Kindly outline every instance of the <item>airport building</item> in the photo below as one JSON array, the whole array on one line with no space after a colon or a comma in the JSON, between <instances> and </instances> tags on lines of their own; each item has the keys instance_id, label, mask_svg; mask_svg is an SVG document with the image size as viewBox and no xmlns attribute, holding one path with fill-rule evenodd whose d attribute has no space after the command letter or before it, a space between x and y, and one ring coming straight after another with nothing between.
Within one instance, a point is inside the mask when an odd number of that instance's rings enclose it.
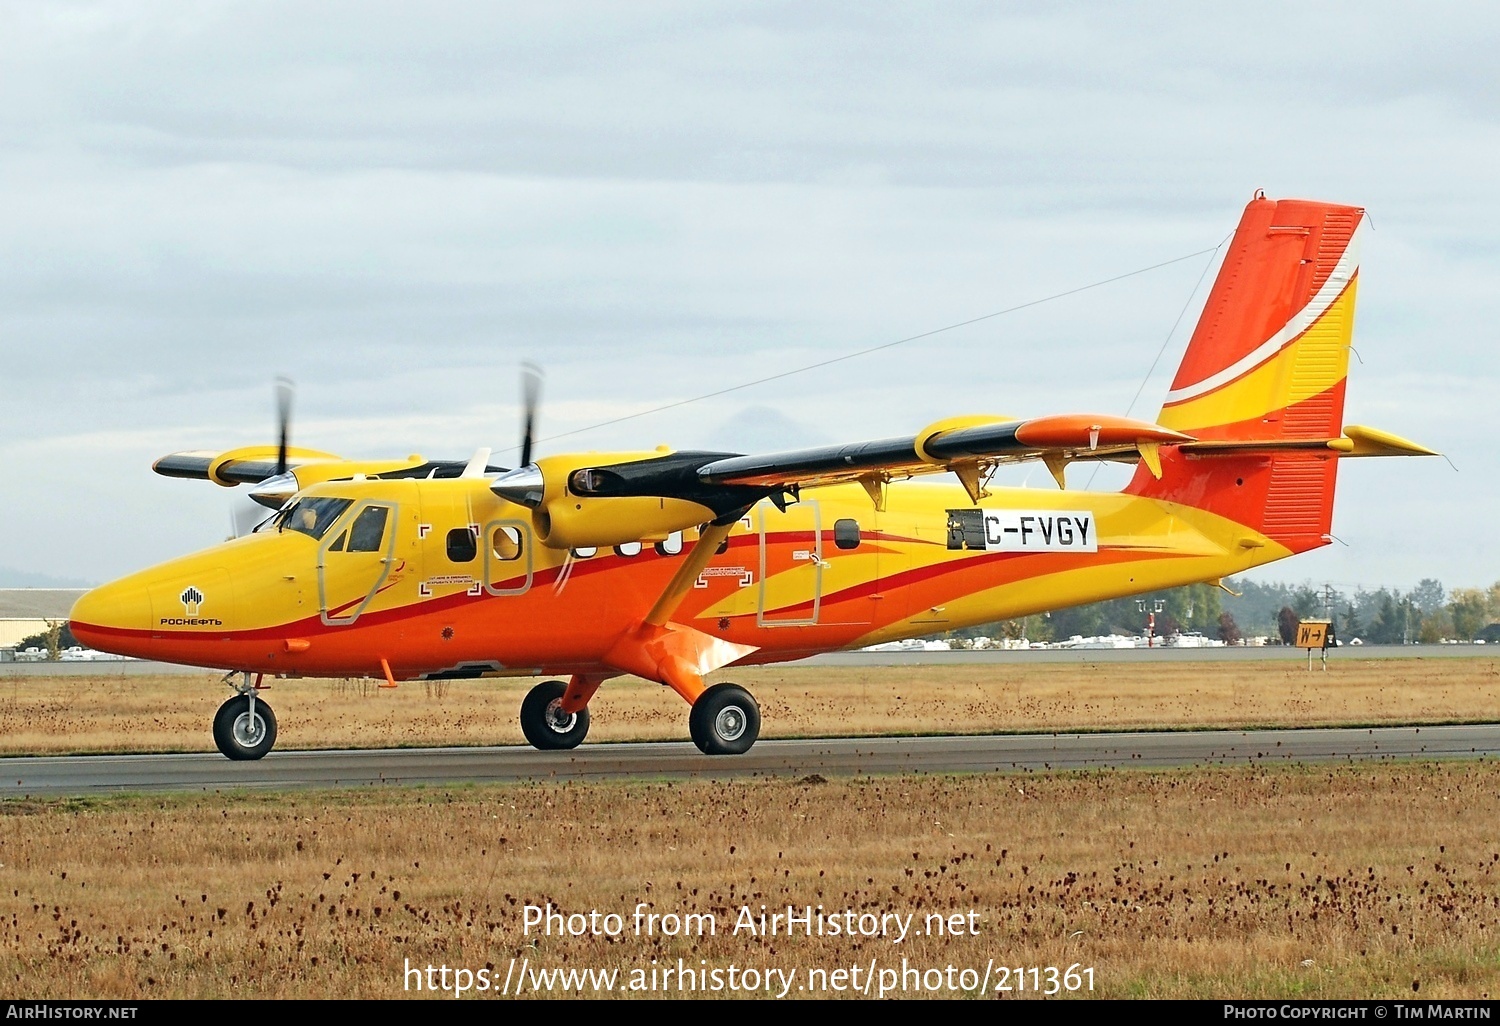
<instances>
[{"instance_id":1,"label":"airport building","mask_svg":"<svg viewBox=\"0 0 1500 1026\"><path fill-rule=\"evenodd\" d=\"M65 622L73 605L86 589L15 588L11 589L0 589L0 649L14 647L20 640L47 631L52 623Z\"/></svg>"}]
</instances>

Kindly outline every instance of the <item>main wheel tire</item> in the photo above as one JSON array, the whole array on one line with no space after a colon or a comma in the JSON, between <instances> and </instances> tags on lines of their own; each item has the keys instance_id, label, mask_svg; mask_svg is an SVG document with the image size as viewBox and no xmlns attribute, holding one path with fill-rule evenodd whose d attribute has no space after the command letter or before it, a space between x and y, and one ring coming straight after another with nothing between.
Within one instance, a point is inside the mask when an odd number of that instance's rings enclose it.
<instances>
[{"instance_id":1,"label":"main wheel tire","mask_svg":"<svg viewBox=\"0 0 1500 1026\"><path fill-rule=\"evenodd\" d=\"M749 750L758 738L761 720L757 703L747 690L737 684L721 683L706 689L691 708L689 723L692 739L702 752L709 755L743 754Z\"/></svg>"},{"instance_id":2,"label":"main wheel tire","mask_svg":"<svg viewBox=\"0 0 1500 1026\"><path fill-rule=\"evenodd\" d=\"M529 743L539 750L565 750L577 747L587 735L590 720L587 708L571 714L562 711L561 703L567 687L562 681L547 681L532 687L523 701L520 712L520 721L523 732Z\"/></svg>"},{"instance_id":3,"label":"main wheel tire","mask_svg":"<svg viewBox=\"0 0 1500 1026\"><path fill-rule=\"evenodd\" d=\"M213 720L213 736L219 751L231 760L240 761L258 760L272 750L277 734L277 725L273 709L263 700L256 698L253 715L249 696L241 694L231 698L221 705Z\"/></svg>"}]
</instances>

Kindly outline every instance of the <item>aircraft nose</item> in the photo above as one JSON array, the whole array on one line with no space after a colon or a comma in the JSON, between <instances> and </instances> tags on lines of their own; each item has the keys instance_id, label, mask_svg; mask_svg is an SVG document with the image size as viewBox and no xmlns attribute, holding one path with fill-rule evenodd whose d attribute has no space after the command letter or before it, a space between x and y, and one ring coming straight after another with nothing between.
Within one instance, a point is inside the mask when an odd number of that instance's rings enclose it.
<instances>
[{"instance_id":1,"label":"aircraft nose","mask_svg":"<svg viewBox=\"0 0 1500 1026\"><path fill-rule=\"evenodd\" d=\"M79 598L69 614L70 628L74 636L84 645L102 651L129 655L140 642L150 640L152 624L152 614L149 594L146 588L125 579L92 589Z\"/></svg>"}]
</instances>

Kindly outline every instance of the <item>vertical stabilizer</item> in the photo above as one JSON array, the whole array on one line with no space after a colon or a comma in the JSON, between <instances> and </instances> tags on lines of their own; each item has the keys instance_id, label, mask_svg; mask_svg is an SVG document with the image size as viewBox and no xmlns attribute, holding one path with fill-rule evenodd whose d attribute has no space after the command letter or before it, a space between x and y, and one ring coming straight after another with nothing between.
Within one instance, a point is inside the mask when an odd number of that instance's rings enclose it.
<instances>
[{"instance_id":1,"label":"vertical stabilizer","mask_svg":"<svg viewBox=\"0 0 1500 1026\"><path fill-rule=\"evenodd\" d=\"M1209 442L1309 442L1340 437L1358 277L1358 248L1362 208L1300 200L1271 201L1258 194L1246 208L1158 419L1160 424ZM1332 450L1312 448L1251 455L1196 456L1172 453L1159 480L1142 468L1129 488L1131 492L1195 505L1230 517L1297 551L1327 542L1338 459Z\"/></svg>"}]
</instances>

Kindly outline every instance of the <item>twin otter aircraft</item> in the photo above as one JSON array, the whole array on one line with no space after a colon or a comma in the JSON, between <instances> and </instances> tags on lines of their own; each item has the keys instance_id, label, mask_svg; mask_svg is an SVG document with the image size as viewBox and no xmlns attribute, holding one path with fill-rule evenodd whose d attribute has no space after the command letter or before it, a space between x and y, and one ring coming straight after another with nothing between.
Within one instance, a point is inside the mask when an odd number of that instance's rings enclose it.
<instances>
[{"instance_id":1,"label":"twin otter aircraft","mask_svg":"<svg viewBox=\"0 0 1500 1026\"><path fill-rule=\"evenodd\" d=\"M275 742L275 715L258 693L264 675L373 676L387 681L499 675L560 677L534 686L520 706L521 728L537 749L571 749L588 733L590 700L603 681L629 673L671 687L690 705L690 736L705 754L745 753L757 739L761 719L754 697L733 682L705 686L704 675L727 666L777 662L1223 577L1328 543L1337 468L1344 457L1433 454L1403 438L1341 421L1358 277L1359 207L1257 196L1247 207L1156 424L1107 415L954 417L904 437L760 455L681 451L564 454L530 460L532 394L520 468L490 468L487 449L465 462L355 461L286 446L285 409L281 445L168 456L155 463L157 473L249 487L255 499L278 512L253 533L92 590L71 611L72 632L84 643L119 654L226 669L240 681L213 721L216 745L230 759L260 759ZM1135 462L1134 480L1119 494L1067 490L1066 471L1073 461ZM1040 459L1059 490L986 487L996 466ZM949 483L908 480L950 472Z\"/></svg>"}]
</instances>

